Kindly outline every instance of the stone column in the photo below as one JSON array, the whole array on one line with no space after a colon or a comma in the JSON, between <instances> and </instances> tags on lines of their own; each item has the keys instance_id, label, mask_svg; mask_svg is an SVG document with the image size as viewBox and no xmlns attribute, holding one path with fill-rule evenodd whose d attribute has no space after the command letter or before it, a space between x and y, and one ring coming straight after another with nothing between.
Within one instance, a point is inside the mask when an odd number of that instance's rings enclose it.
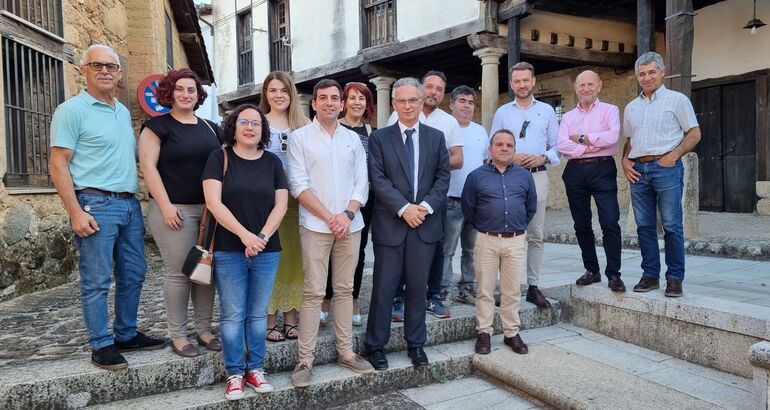
<instances>
[{"instance_id":1,"label":"stone column","mask_svg":"<svg viewBox=\"0 0 770 410\"><path fill-rule=\"evenodd\" d=\"M508 50L494 47L484 47L474 51L473 54L481 59L482 70L481 93L481 114L482 124L487 131L491 132L490 128L494 113L498 106L499 90L499 79L498 70L500 57L506 54Z\"/></svg>"},{"instance_id":2,"label":"stone column","mask_svg":"<svg viewBox=\"0 0 770 410\"><path fill-rule=\"evenodd\" d=\"M759 215L770 215L770 181L756 181L756 194L760 199L756 206L756 210Z\"/></svg>"},{"instance_id":3,"label":"stone column","mask_svg":"<svg viewBox=\"0 0 770 410\"><path fill-rule=\"evenodd\" d=\"M391 114L391 86L396 80L395 78L384 76L377 76L369 79L369 82L375 85L376 89L377 124L377 128L382 128L386 126L387 121Z\"/></svg>"},{"instance_id":4,"label":"stone column","mask_svg":"<svg viewBox=\"0 0 770 410\"><path fill-rule=\"evenodd\" d=\"M754 408L759 409L766 410L770 409L770 342L764 341L751 346L749 353L749 358L750 362L754 367L753 375L754 387Z\"/></svg>"},{"instance_id":5,"label":"stone column","mask_svg":"<svg viewBox=\"0 0 770 410\"><path fill-rule=\"evenodd\" d=\"M298 94L299 99L299 103L301 108L304 115L312 120L312 118L310 118L310 109L311 105L312 95L301 93Z\"/></svg>"}]
</instances>

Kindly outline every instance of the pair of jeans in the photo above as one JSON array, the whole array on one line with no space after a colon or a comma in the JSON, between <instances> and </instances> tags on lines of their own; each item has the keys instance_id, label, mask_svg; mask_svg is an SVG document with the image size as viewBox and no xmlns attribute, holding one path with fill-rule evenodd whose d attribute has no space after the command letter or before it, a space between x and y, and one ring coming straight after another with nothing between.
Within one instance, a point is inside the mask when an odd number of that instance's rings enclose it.
<instances>
[{"instance_id":1,"label":"pair of jeans","mask_svg":"<svg viewBox=\"0 0 770 410\"><path fill-rule=\"evenodd\" d=\"M101 194L79 193L76 196L80 206L96 220L99 230L90 236L83 238L75 235L75 242L79 249L80 296L85 324L89 334L89 343L92 349L96 350L113 344L115 340L125 342L137 335L137 314L141 291L147 268L144 251L144 240L145 230L140 202L134 197L125 199ZM115 290L113 334L109 330L109 319L107 298L113 274L113 262L114 264Z\"/></svg>"},{"instance_id":2,"label":"pair of jeans","mask_svg":"<svg viewBox=\"0 0 770 410\"><path fill-rule=\"evenodd\" d=\"M665 277L677 279L683 281L685 273L685 258L682 203L684 167L681 160L677 160L673 167L663 167L656 160L645 163L635 162L634 169L641 174L638 181L630 184L630 189L642 259L643 276L659 280L661 267L656 220L657 211L659 211L664 232L666 271Z\"/></svg>"},{"instance_id":3,"label":"pair of jeans","mask_svg":"<svg viewBox=\"0 0 770 410\"><path fill-rule=\"evenodd\" d=\"M247 369L263 371L266 345L267 308L272 291L280 255L280 252L271 252L261 253L248 259L242 251L214 251L214 276L216 288L220 299L220 330L223 346L223 359L228 375L244 375Z\"/></svg>"},{"instance_id":4,"label":"pair of jeans","mask_svg":"<svg viewBox=\"0 0 770 410\"><path fill-rule=\"evenodd\" d=\"M461 293L467 287L473 287L476 277L476 273L474 267L474 249L477 230L470 224L466 223L462 210L460 198L449 197L447 204L447 217L444 226L445 237L444 238L444 271L441 286L442 293L447 293L451 285L451 281L453 276L452 265L452 260L456 250L459 239L462 252L461 259L461 278L457 285Z\"/></svg>"},{"instance_id":5,"label":"pair of jeans","mask_svg":"<svg viewBox=\"0 0 770 410\"><path fill-rule=\"evenodd\" d=\"M599 221L602 231L604 248L606 256L606 266L605 273L608 278L620 275L622 242L619 221L620 215L617 194L617 169L614 159L607 159L603 161L582 164L569 161L566 166L562 175L565 186L577 240L581 251L584 268L593 273L601 272L596 251L595 240L592 223L591 196L595 200Z\"/></svg>"}]
</instances>

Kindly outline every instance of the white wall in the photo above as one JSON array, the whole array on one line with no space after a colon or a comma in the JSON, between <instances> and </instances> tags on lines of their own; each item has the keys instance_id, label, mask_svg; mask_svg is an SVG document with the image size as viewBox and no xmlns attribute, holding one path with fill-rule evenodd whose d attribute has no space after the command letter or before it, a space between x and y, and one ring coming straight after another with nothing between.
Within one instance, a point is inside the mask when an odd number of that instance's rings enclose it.
<instances>
[{"instance_id":1,"label":"white wall","mask_svg":"<svg viewBox=\"0 0 770 410\"><path fill-rule=\"evenodd\" d=\"M483 9L483 3L478 0L397 0L397 37L399 41L406 41L417 37L478 19Z\"/></svg>"},{"instance_id":2,"label":"white wall","mask_svg":"<svg viewBox=\"0 0 770 410\"><path fill-rule=\"evenodd\" d=\"M755 36L750 35L750 31L742 28L752 17L753 7L753 0L727 0L699 10L696 13L694 24L693 71L695 81L749 72L770 67L770 26L759 28ZM757 3L757 17L766 23L770 23L770 1L760 0Z\"/></svg>"},{"instance_id":3,"label":"white wall","mask_svg":"<svg viewBox=\"0 0 770 410\"><path fill-rule=\"evenodd\" d=\"M211 85L203 87L208 96L202 105L196 110L196 114L201 117L220 124L222 118L219 114L218 106L216 102L217 86L213 82ZM214 56L215 47L210 26L204 22L212 23L213 19L211 15L199 17L202 21L199 22L204 41L204 45L208 54L210 63L215 76L214 80L219 81L216 76L217 70L217 60Z\"/></svg>"},{"instance_id":4,"label":"white wall","mask_svg":"<svg viewBox=\"0 0 770 410\"><path fill-rule=\"evenodd\" d=\"M315 0L311 2L307 0L292 0L290 6L290 24L292 48L292 70L298 72L338 61L347 58L355 56L360 48L360 0Z\"/></svg>"}]
</instances>

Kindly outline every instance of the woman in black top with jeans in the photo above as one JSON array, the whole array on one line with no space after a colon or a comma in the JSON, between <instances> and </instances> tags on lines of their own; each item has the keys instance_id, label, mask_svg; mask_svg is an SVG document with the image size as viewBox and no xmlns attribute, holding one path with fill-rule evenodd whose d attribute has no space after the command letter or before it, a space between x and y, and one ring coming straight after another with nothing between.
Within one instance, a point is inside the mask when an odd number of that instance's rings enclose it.
<instances>
[{"instance_id":1,"label":"woman in black top with jeans","mask_svg":"<svg viewBox=\"0 0 770 410\"><path fill-rule=\"evenodd\" d=\"M221 342L211 334L211 324L214 299L214 287L191 283L181 271L187 253L196 242L199 223L205 200L200 180L208 155L220 146L220 130L217 125L197 117L193 111L207 98L197 75L187 68L168 72L158 84L158 100L161 105L172 108L170 113L149 119L143 124L139 142L140 166L151 197L147 219L148 225L163 258L165 272L164 295L168 329L172 350L181 356L188 357L198 356L198 349L187 340L187 317L188 301L192 299L194 319L197 333L198 344L212 350L221 350Z\"/></svg>"}]
</instances>

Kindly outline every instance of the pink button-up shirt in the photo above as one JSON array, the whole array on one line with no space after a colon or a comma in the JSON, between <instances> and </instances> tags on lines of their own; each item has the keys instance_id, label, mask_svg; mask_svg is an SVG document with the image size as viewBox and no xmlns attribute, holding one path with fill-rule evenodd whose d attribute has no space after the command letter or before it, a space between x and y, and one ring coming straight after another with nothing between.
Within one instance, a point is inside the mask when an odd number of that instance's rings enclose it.
<instances>
[{"instance_id":1,"label":"pink button-up shirt","mask_svg":"<svg viewBox=\"0 0 770 410\"><path fill-rule=\"evenodd\" d=\"M557 150L563 155L571 159L605 156L614 156L617 152L617 147L620 130L620 122L619 111L616 106L602 102L597 99L587 111L579 105L574 109L566 113L562 117L557 140ZM578 143L569 139L570 135L582 135L586 136L591 145Z\"/></svg>"}]
</instances>

